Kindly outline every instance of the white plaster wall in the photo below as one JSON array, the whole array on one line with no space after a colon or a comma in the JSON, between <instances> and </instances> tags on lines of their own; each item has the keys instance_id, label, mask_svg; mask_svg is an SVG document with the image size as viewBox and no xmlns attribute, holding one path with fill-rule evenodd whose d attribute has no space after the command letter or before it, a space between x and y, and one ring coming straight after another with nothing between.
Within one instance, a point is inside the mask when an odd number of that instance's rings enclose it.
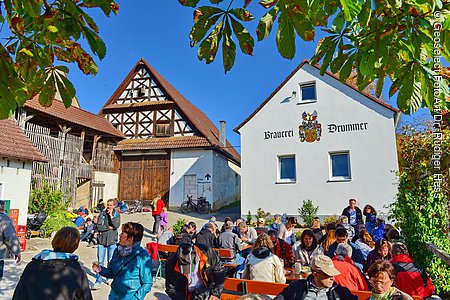
<instances>
[{"instance_id":1,"label":"white plaster wall","mask_svg":"<svg viewBox=\"0 0 450 300\"><path fill-rule=\"evenodd\" d=\"M11 200L10 208L15 209L19 209L19 214L18 225L26 225L28 210L28 204L30 192L31 178L31 173L32 165L31 161L25 161L25 168L23 168L23 161L4 158L0 160L0 184L1 182L3 187L2 195L0 195L0 199ZM9 167L7 167L7 161L10 161Z\"/></svg>"},{"instance_id":2,"label":"white plaster wall","mask_svg":"<svg viewBox=\"0 0 450 300\"><path fill-rule=\"evenodd\" d=\"M392 171L398 170L393 116L394 112L378 104L329 76L322 77L317 69L309 65L305 64L253 118L240 129L242 150L242 197L241 212L254 211L260 207L273 213L297 214L303 200L310 199L319 207L319 215L340 214L350 198L356 198L360 207L370 203L378 210L387 211L383 207L393 201L396 194L395 175ZM350 153L351 174L353 178L348 182L329 182L329 151L339 151L347 149ZM300 142L298 128L302 121L301 114L305 111L311 114L315 109L318 113L318 120L322 125L322 139L312 143ZM277 155L295 154L297 179L295 183L277 184ZM282 102L295 91L300 95L299 82L316 81L317 102L298 104L298 98ZM328 134L327 123L349 124L368 121L368 130ZM294 138L264 139L265 130L276 131L294 129Z\"/></svg>"},{"instance_id":3,"label":"white plaster wall","mask_svg":"<svg viewBox=\"0 0 450 300\"><path fill-rule=\"evenodd\" d=\"M214 193L213 194L214 202L213 209L217 209L227 204L240 200L240 174L235 170L240 168L221 155L217 153L213 153L213 159L214 164L213 167L213 189Z\"/></svg>"},{"instance_id":4,"label":"white plaster wall","mask_svg":"<svg viewBox=\"0 0 450 300\"><path fill-rule=\"evenodd\" d=\"M96 172L98 171L94 172L94 180L97 181L101 181L105 184L103 197L105 201L112 198L117 198L118 196L118 186L119 178L118 174L113 173L101 172Z\"/></svg>"},{"instance_id":5,"label":"white plaster wall","mask_svg":"<svg viewBox=\"0 0 450 300\"><path fill-rule=\"evenodd\" d=\"M213 204L213 189L212 180L214 179L213 170L213 150L171 150L171 165L169 203L170 207L179 207L186 197L184 195L184 175L195 174L197 179L197 183L198 196L205 196L210 203ZM205 179L205 174L209 174L212 176L209 181Z\"/></svg>"}]
</instances>

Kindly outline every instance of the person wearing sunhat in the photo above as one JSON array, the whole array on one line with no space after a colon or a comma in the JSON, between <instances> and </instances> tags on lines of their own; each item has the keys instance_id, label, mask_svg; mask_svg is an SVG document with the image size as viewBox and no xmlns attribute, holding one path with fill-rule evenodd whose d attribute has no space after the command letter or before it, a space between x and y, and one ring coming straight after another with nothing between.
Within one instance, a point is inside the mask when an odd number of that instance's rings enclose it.
<instances>
[{"instance_id":1,"label":"person wearing sunhat","mask_svg":"<svg viewBox=\"0 0 450 300\"><path fill-rule=\"evenodd\" d=\"M293 282L280 293L274 300L301 300L305 299L328 300L340 299L353 300L358 300L358 297L352 294L349 289L338 284L334 281L334 277L341 273L335 268L331 259L325 255L319 255L311 259L311 269L312 273L305 279L298 280Z\"/></svg>"}]
</instances>

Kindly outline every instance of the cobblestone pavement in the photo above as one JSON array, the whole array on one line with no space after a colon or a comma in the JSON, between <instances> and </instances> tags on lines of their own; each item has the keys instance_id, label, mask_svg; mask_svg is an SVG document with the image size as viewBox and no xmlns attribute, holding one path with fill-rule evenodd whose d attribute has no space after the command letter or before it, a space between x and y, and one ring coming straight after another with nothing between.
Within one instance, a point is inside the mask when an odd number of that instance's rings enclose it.
<instances>
[{"instance_id":1,"label":"cobblestone pavement","mask_svg":"<svg viewBox=\"0 0 450 300\"><path fill-rule=\"evenodd\" d=\"M31 261L32 257L39 253L42 249L51 249L51 239L36 238L28 239L27 249L22 256L22 262L18 264L12 261L5 261L5 271L4 276L0 283L0 299L11 299L15 288L27 263ZM92 262L97 260L95 248L88 247L86 242L81 242L79 247L74 253L79 256L79 260L86 272L88 277L89 283L92 286L95 281L94 273L90 270ZM138 213L134 214L125 214L121 215L122 224L129 221L137 222L143 224L145 230L142 245L145 245L147 242L152 241L152 237L149 233L153 225L153 219L150 213ZM209 219L209 215L190 214L189 216L174 212L169 212L169 225L174 223L177 218L181 217L187 220L196 222L199 229ZM170 299L165 293L165 279L159 279L154 282L151 292L144 299L156 299L163 300ZM235 220L239 214L239 209L235 208L219 212L214 214L217 218L220 227L226 216L230 216ZM93 299L107 299L110 289L109 285L102 284L101 290L92 291Z\"/></svg>"}]
</instances>

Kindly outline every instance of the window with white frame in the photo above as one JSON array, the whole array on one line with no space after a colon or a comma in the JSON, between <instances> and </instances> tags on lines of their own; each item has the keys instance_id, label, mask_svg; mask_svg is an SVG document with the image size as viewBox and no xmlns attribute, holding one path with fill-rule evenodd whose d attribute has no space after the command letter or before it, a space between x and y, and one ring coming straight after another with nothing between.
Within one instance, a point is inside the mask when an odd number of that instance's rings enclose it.
<instances>
[{"instance_id":1,"label":"window with white frame","mask_svg":"<svg viewBox=\"0 0 450 300\"><path fill-rule=\"evenodd\" d=\"M294 182L296 181L295 160L295 155L286 155L284 156L278 156L278 182Z\"/></svg>"},{"instance_id":2,"label":"window with white frame","mask_svg":"<svg viewBox=\"0 0 450 300\"><path fill-rule=\"evenodd\" d=\"M344 151L342 152L334 152L329 154L330 160L330 180L351 180L350 157L350 155L348 151Z\"/></svg>"},{"instance_id":3,"label":"window with white frame","mask_svg":"<svg viewBox=\"0 0 450 300\"><path fill-rule=\"evenodd\" d=\"M304 83L300 84L300 103L309 102L313 102L317 100L316 90L316 86L315 82L312 82L308 83Z\"/></svg>"}]
</instances>

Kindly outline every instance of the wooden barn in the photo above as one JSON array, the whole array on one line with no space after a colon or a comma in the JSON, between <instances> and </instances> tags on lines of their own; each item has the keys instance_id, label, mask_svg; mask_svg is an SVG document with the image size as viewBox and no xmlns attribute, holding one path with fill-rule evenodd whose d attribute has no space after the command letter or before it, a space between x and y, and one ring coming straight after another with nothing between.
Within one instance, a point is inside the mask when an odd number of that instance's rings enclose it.
<instances>
[{"instance_id":1,"label":"wooden barn","mask_svg":"<svg viewBox=\"0 0 450 300\"><path fill-rule=\"evenodd\" d=\"M240 156L225 138L225 122L221 123L222 130L220 132L207 116L190 102L150 65L144 59L140 59L100 111L113 125L125 135L126 139L118 143L114 148L120 162L119 175L119 198L125 200L151 200L159 193L171 207L178 207L189 195L206 197L215 208L240 199Z\"/></svg>"}]
</instances>

